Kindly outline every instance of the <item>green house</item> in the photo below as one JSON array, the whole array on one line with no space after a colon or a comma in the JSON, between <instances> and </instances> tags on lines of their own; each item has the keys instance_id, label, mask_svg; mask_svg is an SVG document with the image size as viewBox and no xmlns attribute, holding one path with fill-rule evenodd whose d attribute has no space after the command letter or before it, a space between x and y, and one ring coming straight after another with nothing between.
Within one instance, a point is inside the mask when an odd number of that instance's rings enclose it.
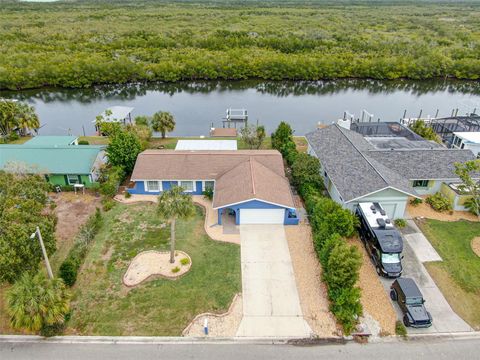
<instances>
[{"instance_id":1,"label":"green house","mask_svg":"<svg viewBox=\"0 0 480 360\"><path fill-rule=\"evenodd\" d=\"M88 188L97 182L100 167L105 163L106 159L104 146L89 145L78 145L78 138L71 136L37 136L28 141L23 144L15 145L12 144L0 145L0 168L6 171L10 171L43 174L49 183L56 185L66 185L83 184Z\"/></svg>"}]
</instances>

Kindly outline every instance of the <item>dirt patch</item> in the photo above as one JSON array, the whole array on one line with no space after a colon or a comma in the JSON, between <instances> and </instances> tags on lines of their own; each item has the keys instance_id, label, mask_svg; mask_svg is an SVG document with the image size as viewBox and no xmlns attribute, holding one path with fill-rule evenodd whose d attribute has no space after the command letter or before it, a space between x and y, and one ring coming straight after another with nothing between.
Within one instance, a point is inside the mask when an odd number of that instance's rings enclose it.
<instances>
[{"instance_id":1,"label":"dirt patch","mask_svg":"<svg viewBox=\"0 0 480 360\"><path fill-rule=\"evenodd\" d=\"M57 241L57 250L52 261L54 267L58 267L60 263L64 260L67 254L74 242L75 237L81 226L85 224L90 215L94 213L97 207L100 207L100 199L88 193L75 195L73 192L52 193L50 196L56 205L55 212L58 219L55 234Z\"/></svg>"},{"instance_id":2,"label":"dirt patch","mask_svg":"<svg viewBox=\"0 0 480 360\"><path fill-rule=\"evenodd\" d=\"M286 226L285 230L293 267L302 310L305 319L315 334L320 337L330 337L337 334L336 322L329 310L329 302L327 296L327 290L321 279L321 267L314 249L311 234L311 229L309 225L302 224L297 226Z\"/></svg>"},{"instance_id":3,"label":"dirt patch","mask_svg":"<svg viewBox=\"0 0 480 360\"><path fill-rule=\"evenodd\" d=\"M475 254L480 257L480 237L474 237L476 238L472 239L471 244L472 249Z\"/></svg>"},{"instance_id":4,"label":"dirt patch","mask_svg":"<svg viewBox=\"0 0 480 360\"><path fill-rule=\"evenodd\" d=\"M241 294L236 294L227 312L222 314L206 313L197 315L187 327L183 330L182 335L192 337L231 337L235 336L243 316L243 306ZM206 318L208 322L208 335L206 335L204 330L205 320Z\"/></svg>"},{"instance_id":5,"label":"dirt patch","mask_svg":"<svg viewBox=\"0 0 480 360\"><path fill-rule=\"evenodd\" d=\"M152 276L159 275L169 279L175 279L181 276L190 270L192 264L191 259L187 254L181 251L175 251L175 262L170 264L170 252L161 252L152 250L142 252L133 259L126 272L123 278L123 282L125 285L130 287L138 285ZM182 264L183 259L187 259L187 263Z\"/></svg>"},{"instance_id":6,"label":"dirt patch","mask_svg":"<svg viewBox=\"0 0 480 360\"><path fill-rule=\"evenodd\" d=\"M409 204L407 206L407 212L409 216L413 218L422 217L444 221L456 221L461 220L478 221L478 217L466 211L436 212L430 205L426 203L424 198L424 202L416 206Z\"/></svg>"},{"instance_id":7,"label":"dirt patch","mask_svg":"<svg viewBox=\"0 0 480 360\"><path fill-rule=\"evenodd\" d=\"M362 306L366 315L370 315L380 326L382 335L395 335L395 325L397 318L395 311L374 268L364 247L360 240L355 238L349 240L349 244L356 246L360 251L363 258L358 285L361 289L361 300Z\"/></svg>"}]
</instances>

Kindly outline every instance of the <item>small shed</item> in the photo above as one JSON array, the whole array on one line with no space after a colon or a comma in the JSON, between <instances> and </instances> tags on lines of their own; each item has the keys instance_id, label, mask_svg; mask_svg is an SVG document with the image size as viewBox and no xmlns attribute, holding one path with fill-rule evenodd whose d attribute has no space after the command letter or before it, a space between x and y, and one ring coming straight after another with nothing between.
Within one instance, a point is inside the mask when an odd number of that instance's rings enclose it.
<instances>
[{"instance_id":1,"label":"small shed","mask_svg":"<svg viewBox=\"0 0 480 360\"><path fill-rule=\"evenodd\" d=\"M475 156L480 157L480 132L453 132L454 135L451 146L452 148L461 149L468 149L473 152Z\"/></svg>"},{"instance_id":2,"label":"small shed","mask_svg":"<svg viewBox=\"0 0 480 360\"><path fill-rule=\"evenodd\" d=\"M220 151L223 150L237 150L237 140L178 140L175 150L216 150Z\"/></svg>"},{"instance_id":3,"label":"small shed","mask_svg":"<svg viewBox=\"0 0 480 360\"><path fill-rule=\"evenodd\" d=\"M232 137L236 138L237 136L237 130L234 128L211 128L210 132L210 136L213 137Z\"/></svg>"}]
</instances>

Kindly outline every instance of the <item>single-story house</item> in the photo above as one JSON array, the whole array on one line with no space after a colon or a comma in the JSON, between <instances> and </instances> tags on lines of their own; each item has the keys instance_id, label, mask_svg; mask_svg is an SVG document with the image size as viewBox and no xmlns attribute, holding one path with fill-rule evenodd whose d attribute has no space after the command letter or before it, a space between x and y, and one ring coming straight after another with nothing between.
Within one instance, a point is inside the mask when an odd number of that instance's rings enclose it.
<instances>
[{"instance_id":1,"label":"single-story house","mask_svg":"<svg viewBox=\"0 0 480 360\"><path fill-rule=\"evenodd\" d=\"M0 145L0 169L7 171L17 171L40 174L44 175L48 182L54 185L66 185L83 184L87 187L90 187L97 182L101 165L105 163L106 159L104 146L86 145L78 145L78 138L71 136L37 136L22 144L6 144Z\"/></svg>"},{"instance_id":2,"label":"single-story house","mask_svg":"<svg viewBox=\"0 0 480 360\"><path fill-rule=\"evenodd\" d=\"M285 174L282 155L276 150L204 151L156 150L146 150L138 156L131 178L133 185L126 190L132 194L158 194L175 186L180 186L189 194L200 195L208 188L213 189L213 207L218 213L218 223L222 224L225 216L233 216L236 224L282 224L289 225L298 224L298 219L290 186Z\"/></svg>"},{"instance_id":3,"label":"single-story house","mask_svg":"<svg viewBox=\"0 0 480 360\"><path fill-rule=\"evenodd\" d=\"M319 158L321 165L321 173L330 196L345 207L353 210L361 202L379 202L391 218L403 218L409 197L419 197L423 195L433 194L442 190L442 184L450 184L460 181L454 172L456 163L471 160L475 158L471 150L457 150L449 149L409 135L396 136L369 132L367 136L334 123L324 128L316 130L306 135L308 143L308 153ZM398 123L391 123L395 132L399 132ZM457 210L465 209L457 206Z\"/></svg>"}]
</instances>

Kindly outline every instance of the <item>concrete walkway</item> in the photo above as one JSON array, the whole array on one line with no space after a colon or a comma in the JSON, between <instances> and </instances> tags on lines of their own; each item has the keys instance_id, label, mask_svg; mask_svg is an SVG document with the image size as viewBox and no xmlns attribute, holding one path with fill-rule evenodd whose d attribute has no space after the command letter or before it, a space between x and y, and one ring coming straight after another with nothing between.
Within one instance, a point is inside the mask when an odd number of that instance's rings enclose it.
<instances>
[{"instance_id":1,"label":"concrete walkway","mask_svg":"<svg viewBox=\"0 0 480 360\"><path fill-rule=\"evenodd\" d=\"M412 220L408 220L408 227L403 231L405 240L404 245L404 256L403 263L404 269L402 277L408 277L413 278L423 295L426 302L425 305L427 309L431 314L433 319L433 324L430 328L420 329L408 328L408 334L435 333L469 332L474 330L468 324L455 313L430 275L423 264L423 262L434 261L442 261L441 258L420 230ZM383 278L382 281L386 290L390 292L390 286L393 281ZM404 317L396 302L394 306L400 320Z\"/></svg>"},{"instance_id":2,"label":"concrete walkway","mask_svg":"<svg viewBox=\"0 0 480 360\"><path fill-rule=\"evenodd\" d=\"M240 225L243 298L243 317L236 336L249 337L297 337L301 338L310 337L312 331L304 319L302 313L284 227L280 225Z\"/></svg>"}]
</instances>

